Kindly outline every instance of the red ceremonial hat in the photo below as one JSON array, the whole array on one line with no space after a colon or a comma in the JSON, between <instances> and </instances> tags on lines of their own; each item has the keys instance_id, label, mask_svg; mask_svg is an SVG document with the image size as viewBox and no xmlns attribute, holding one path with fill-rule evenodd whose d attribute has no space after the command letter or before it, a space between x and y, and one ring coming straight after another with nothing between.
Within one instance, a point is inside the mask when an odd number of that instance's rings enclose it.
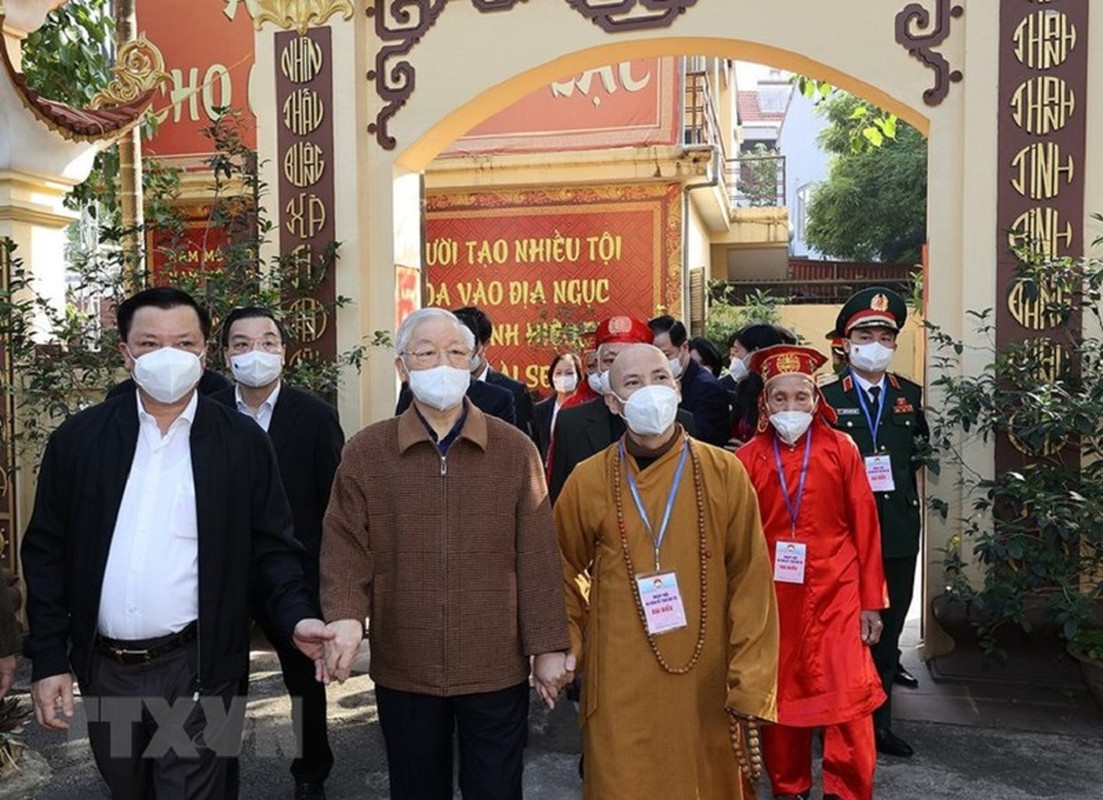
<instances>
[{"instance_id":1,"label":"red ceremonial hat","mask_svg":"<svg viewBox=\"0 0 1103 800\"><path fill-rule=\"evenodd\" d=\"M748 368L762 376L763 384L768 384L772 379L785 375L801 375L809 379L813 384L818 400L816 413L829 424L834 424L837 419L835 411L825 400L814 379L815 374L827 361L827 357L813 348L793 345L782 344L759 349L752 352ZM759 410L758 431L761 432L769 428L768 413L766 406L766 390L759 393Z\"/></svg>"},{"instance_id":2,"label":"red ceremonial hat","mask_svg":"<svg viewBox=\"0 0 1103 800\"><path fill-rule=\"evenodd\" d=\"M765 384L774 378L788 374L798 374L813 379L817 371L827 362L827 358L817 350L809 347L782 344L759 349L752 352L749 365L750 369L760 374Z\"/></svg>"},{"instance_id":3,"label":"red ceremonial hat","mask_svg":"<svg viewBox=\"0 0 1103 800\"><path fill-rule=\"evenodd\" d=\"M612 316L601 321L596 330L594 341L595 347L610 343L640 343L651 344L653 340L653 333L645 322L626 316Z\"/></svg>"}]
</instances>

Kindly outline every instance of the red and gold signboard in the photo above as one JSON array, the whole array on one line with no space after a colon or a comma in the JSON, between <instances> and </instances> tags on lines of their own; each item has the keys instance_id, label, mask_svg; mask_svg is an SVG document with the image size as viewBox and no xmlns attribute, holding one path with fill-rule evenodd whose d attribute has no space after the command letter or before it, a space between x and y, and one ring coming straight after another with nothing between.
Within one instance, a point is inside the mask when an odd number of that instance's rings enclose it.
<instances>
[{"instance_id":1,"label":"red and gold signboard","mask_svg":"<svg viewBox=\"0 0 1103 800\"><path fill-rule=\"evenodd\" d=\"M682 214L680 184L653 184L498 192L429 194L427 198L426 305L453 308L471 305L485 309L495 325L490 352L491 364L534 388L548 389L547 368L556 353L568 348L574 331L592 331L600 318L621 313L644 319L680 303Z\"/></svg>"},{"instance_id":2,"label":"red and gold signboard","mask_svg":"<svg viewBox=\"0 0 1103 800\"><path fill-rule=\"evenodd\" d=\"M417 268L398 265L396 269L396 304L395 330L396 332L408 315L421 308L421 270Z\"/></svg>"},{"instance_id":3,"label":"red and gold signboard","mask_svg":"<svg viewBox=\"0 0 1103 800\"><path fill-rule=\"evenodd\" d=\"M652 58L625 62L587 71L558 82L531 94L483 122L445 151L444 156L500 152L560 151L616 147L676 144L679 135L677 99L681 97L680 82L680 60L673 58Z\"/></svg>"},{"instance_id":4,"label":"red and gold signboard","mask_svg":"<svg viewBox=\"0 0 1103 800\"><path fill-rule=\"evenodd\" d=\"M152 141L144 144L146 155L179 156L206 154L212 151L212 144L201 133L217 116L219 106L247 111L249 75L254 61L253 0L137 0L138 27L162 52L170 79L153 105L161 122ZM246 143L255 148L255 127L255 123L247 130Z\"/></svg>"},{"instance_id":5,"label":"red and gold signboard","mask_svg":"<svg viewBox=\"0 0 1103 800\"><path fill-rule=\"evenodd\" d=\"M177 234L154 228L147 233L147 247L149 268L155 282L167 271L218 269L222 267L223 249L230 241L226 229L211 225L211 206L203 204L183 206L180 210L183 217L183 229Z\"/></svg>"}]
</instances>

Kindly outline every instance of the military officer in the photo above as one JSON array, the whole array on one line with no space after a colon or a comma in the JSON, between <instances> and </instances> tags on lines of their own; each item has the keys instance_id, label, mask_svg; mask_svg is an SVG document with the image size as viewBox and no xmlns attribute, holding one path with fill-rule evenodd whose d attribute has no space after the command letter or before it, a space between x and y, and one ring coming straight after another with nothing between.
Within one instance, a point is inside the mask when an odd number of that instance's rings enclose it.
<instances>
[{"instance_id":1,"label":"military officer","mask_svg":"<svg viewBox=\"0 0 1103 800\"><path fill-rule=\"evenodd\" d=\"M910 745L891 730L891 692L893 683L916 686L916 679L900 667L898 642L912 598L917 558L920 551L921 506L916 479L921 465L920 446L928 436L920 386L887 370L897 347L897 337L907 318L907 307L900 295L885 287L871 287L855 293L845 304L837 317L836 330L841 337L849 366L821 388L824 398L838 413L837 427L851 436L860 449L877 502L890 607L882 612L884 629L879 642L873 648L873 656L887 699L874 715L877 750L885 754L906 757L914 753Z\"/></svg>"}]
</instances>

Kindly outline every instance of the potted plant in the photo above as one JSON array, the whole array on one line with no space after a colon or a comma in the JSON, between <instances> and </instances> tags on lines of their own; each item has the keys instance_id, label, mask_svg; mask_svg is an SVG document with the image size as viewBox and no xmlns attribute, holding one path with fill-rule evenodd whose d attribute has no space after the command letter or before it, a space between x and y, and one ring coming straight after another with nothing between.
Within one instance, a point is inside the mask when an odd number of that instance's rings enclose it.
<instances>
[{"instance_id":1,"label":"potted plant","mask_svg":"<svg viewBox=\"0 0 1103 800\"><path fill-rule=\"evenodd\" d=\"M1103 288L1103 259L1045 259L1028 249L1018 252L1020 287L1026 300L1038 300L1052 324L1046 334L996 350L992 310L968 311L987 346L968 345L929 325L937 376L931 383L942 399L931 412L933 447L942 459L960 466L965 497L964 512L944 554L945 592L932 603L935 616L960 648L971 633L987 668L1008 674L1000 664L1010 664L1009 654L1032 650L1031 657L1055 662L1085 626L1099 624L1103 582L1103 417L1103 342L1095 332L1103 328L1099 305ZM1001 469L969 461L970 443L996 444ZM935 496L928 504L945 519L950 506ZM983 369L961 369L964 358L973 363L982 355ZM1035 668L1053 668L1036 664L1020 677L1028 679Z\"/></svg>"}]
</instances>

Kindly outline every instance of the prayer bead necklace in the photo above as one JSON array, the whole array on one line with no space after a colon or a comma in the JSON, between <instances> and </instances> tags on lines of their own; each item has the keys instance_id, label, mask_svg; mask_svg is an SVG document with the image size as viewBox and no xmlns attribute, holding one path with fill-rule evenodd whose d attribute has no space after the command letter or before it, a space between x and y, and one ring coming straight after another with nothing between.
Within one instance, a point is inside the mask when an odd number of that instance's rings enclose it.
<instances>
[{"instance_id":1,"label":"prayer bead necklace","mask_svg":"<svg viewBox=\"0 0 1103 800\"><path fill-rule=\"evenodd\" d=\"M659 650L655 637L648 630L645 613L636 579L636 575L629 548L621 485L621 458L614 458L614 495L622 552L639 617L651 649L661 668L668 674L677 675L685 674L694 669L702 653L705 639L707 611L707 546L700 463L694 448L689 447L693 470L699 544L701 612L697 639L691 659L684 667L671 667Z\"/></svg>"}]
</instances>

